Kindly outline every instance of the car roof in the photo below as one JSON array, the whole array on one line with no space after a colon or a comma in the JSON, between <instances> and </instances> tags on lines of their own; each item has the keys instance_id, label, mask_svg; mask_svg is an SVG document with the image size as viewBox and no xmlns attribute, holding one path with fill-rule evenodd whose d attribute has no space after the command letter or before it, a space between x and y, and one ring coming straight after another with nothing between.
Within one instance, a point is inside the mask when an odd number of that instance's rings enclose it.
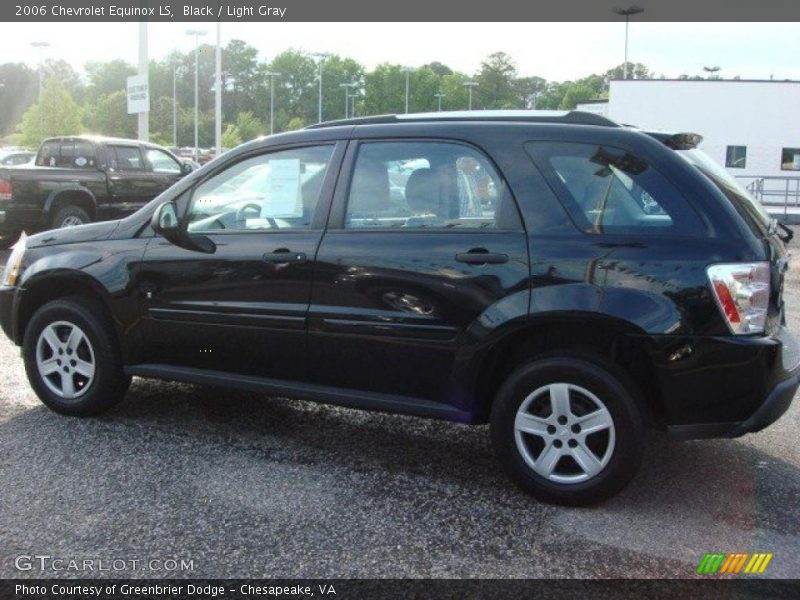
<instances>
[{"instance_id":1,"label":"car roof","mask_svg":"<svg viewBox=\"0 0 800 600\"><path fill-rule=\"evenodd\" d=\"M555 111L549 110L476 110L472 111L452 111L381 115L329 121L311 125L305 129L318 129L341 126L376 125L428 122L503 122L548 123L571 125L589 125L613 127L619 127L619 124L608 118L594 113L572 110Z\"/></svg>"},{"instance_id":2,"label":"car roof","mask_svg":"<svg viewBox=\"0 0 800 600\"><path fill-rule=\"evenodd\" d=\"M89 134L78 134L80 135L61 136L57 136L45 139L42 143L64 141L86 141L96 143L127 145L138 145L155 148L164 149L162 146L149 142L134 139L118 138L113 137Z\"/></svg>"}]
</instances>

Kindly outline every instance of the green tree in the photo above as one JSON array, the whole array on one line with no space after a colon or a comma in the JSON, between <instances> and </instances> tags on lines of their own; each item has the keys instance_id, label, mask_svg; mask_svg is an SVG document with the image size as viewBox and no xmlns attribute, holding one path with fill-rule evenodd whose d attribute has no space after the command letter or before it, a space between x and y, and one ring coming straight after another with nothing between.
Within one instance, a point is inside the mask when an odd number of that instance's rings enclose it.
<instances>
[{"instance_id":1,"label":"green tree","mask_svg":"<svg viewBox=\"0 0 800 600\"><path fill-rule=\"evenodd\" d=\"M38 93L38 74L23 63L7 63L0 65L0 103L0 135L6 135L14 131L24 113L34 102Z\"/></svg>"},{"instance_id":2,"label":"green tree","mask_svg":"<svg viewBox=\"0 0 800 600\"><path fill-rule=\"evenodd\" d=\"M92 102L103 96L126 90L127 78L136 73L136 68L122 60L117 59L108 62L92 61L85 64L85 71L89 83L85 97L87 101Z\"/></svg>"},{"instance_id":3,"label":"green tree","mask_svg":"<svg viewBox=\"0 0 800 600\"><path fill-rule=\"evenodd\" d=\"M235 121L235 126L242 141L249 141L258 137L259 136L264 134L264 127L261 121L250 111L245 111L238 114Z\"/></svg>"},{"instance_id":4,"label":"green tree","mask_svg":"<svg viewBox=\"0 0 800 600\"><path fill-rule=\"evenodd\" d=\"M564 110L575 109L577 104L591 100L596 98L597 96L593 89L584 83L573 83L567 87L564 95L559 106L560 109Z\"/></svg>"},{"instance_id":5,"label":"green tree","mask_svg":"<svg viewBox=\"0 0 800 600\"><path fill-rule=\"evenodd\" d=\"M242 138L236 125L232 124L226 125L226 127L222 135L222 139L221 143L224 148L233 148L241 144L242 144Z\"/></svg>"},{"instance_id":6,"label":"green tree","mask_svg":"<svg viewBox=\"0 0 800 600\"><path fill-rule=\"evenodd\" d=\"M87 109L84 113L86 128L93 133L110 136L128 138L135 138L137 130L137 116L127 114L127 94L125 90L118 91L103 95L87 105Z\"/></svg>"},{"instance_id":7,"label":"green tree","mask_svg":"<svg viewBox=\"0 0 800 600\"><path fill-rule=\"evenodd\" d=\"M19 129L21 142L25 145L33 147L39 145L45 137L77 134L82 131L81 122L81 108L73 99L62 82L58 79L53 78L45 82L40 100L35 103L24 113Z\"/></svg>"},{"instance_id":8,"label":"green tree","mask_svg":"<svg viewBox=\"0 0 800 600\"><path fill-rule=\"evenodd\" d=\"M292 131L302 129L305 125L303 120L299 117L295 117L290 119L286 127L286 131Z\"/></svg>"},{"instance_id":9,"label":"green tree","mask_svg":"<svg viewBox=\"0 0 800 600\"><path fill-rule=\"evenodd\" d=\"M481 69L476 78L480 86L474 91L473 102L473 108L498 109L520 108L521 101L514 84L517 77L517 71L513 59L507 54L503 52L497 52L490 55L481 65Z\"/></svg>"}]
</instances>

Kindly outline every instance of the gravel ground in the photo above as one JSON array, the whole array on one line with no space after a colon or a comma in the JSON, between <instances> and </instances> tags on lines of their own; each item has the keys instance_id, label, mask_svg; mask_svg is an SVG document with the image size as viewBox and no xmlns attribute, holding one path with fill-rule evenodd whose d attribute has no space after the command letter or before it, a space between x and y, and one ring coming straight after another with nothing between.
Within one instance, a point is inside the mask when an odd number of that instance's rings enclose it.
<instances>
[{"instance_id":1,"label":"gravel ground","mask_svg":"<svg viewBox=\"0 0 800 600\"><path fill-rule=\"evenodd\" d=\"M82 575L71 572L16 571L13 563L18 555L47 555L58 558L139 560L112 575L135 577L522 577L690 577L706 551L774 552L766 576L800 578L800 449L797 443L800 401L770 429L738 439L676 443L653 433L640 474L619 496L594 509L566 509L539 504L510 485L493 460L486 427L475 428L408 417L378 414L201 387L135 379L125 402L101 418L79 419L58 416L41 406L27 384L18 349L0 335L0 577ZM795 266L786 289L790 326L800 332L800 268ZM146 569L149 559L192 560L193 569L179 572Z\"/></svg>"}]
</instances>

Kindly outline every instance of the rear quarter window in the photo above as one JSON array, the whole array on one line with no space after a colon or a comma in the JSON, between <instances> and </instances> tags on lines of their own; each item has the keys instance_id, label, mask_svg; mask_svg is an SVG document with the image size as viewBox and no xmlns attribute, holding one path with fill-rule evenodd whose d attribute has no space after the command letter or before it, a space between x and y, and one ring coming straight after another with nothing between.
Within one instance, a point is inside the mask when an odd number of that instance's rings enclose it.
<instances>
[{"instance_id":1,"label":"rear quarter window","mask_svg":"<svg viewBox=\"0 0 800 600\"><path fill-rule=\"evenodd\" d=\"M646 161L627 150L611 146L579 143L528 142L525 148L579 229L588 234L702 235L705 231L701 220L675 186Z\"/></svg>"}]
</instances>

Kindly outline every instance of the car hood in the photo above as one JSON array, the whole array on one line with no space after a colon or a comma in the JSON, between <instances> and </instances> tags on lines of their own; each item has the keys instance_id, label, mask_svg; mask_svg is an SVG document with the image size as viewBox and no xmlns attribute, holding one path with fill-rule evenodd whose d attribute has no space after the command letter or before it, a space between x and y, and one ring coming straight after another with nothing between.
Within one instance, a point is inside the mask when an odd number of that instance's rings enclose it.
<instances>
[{"instance_id":1,"label":"car hood","mask_svg":"<svg viewBox=\"0 0 800 600\"><path fill-rule=\"evenodd\" d=\"M116 220L95 223L46 231L36 234L28 238L27 243L27 247L49 246L99 240L109 238L119 226L120 221Z\"/></svg>"}]
</instances>

